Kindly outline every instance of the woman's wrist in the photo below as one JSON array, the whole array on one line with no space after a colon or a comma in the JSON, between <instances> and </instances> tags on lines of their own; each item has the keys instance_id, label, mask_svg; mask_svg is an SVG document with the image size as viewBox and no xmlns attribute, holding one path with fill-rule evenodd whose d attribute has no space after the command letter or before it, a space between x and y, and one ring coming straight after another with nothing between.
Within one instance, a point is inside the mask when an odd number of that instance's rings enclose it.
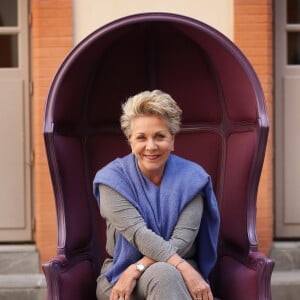
<instances>
[{"instance_id":1,"label":"woman's wrist","mask_svg":"<svg viewBox=\"0 0 300 300\"><path fill-rule=\"evenodd\" d=\"M142 274L142 272L138 271L136 267L136 264L133 264L129 266L127 270L128 270L133 278L133 279L138 280Z\"/></svg>"},{"instance_id":2,"label":"woman's wrist","mask_svg":"<svg viewBox=\"0 0 300 300\"><path fill-rule=\"evenodd\" d=\"M181 258L174 266L177 270L179 266L179 265L185 262L185 259Z\"/></svg>"},{"instance_id":3,"label":"woman's wrist","mask_svg":"<svg viewBox=\"0 0 300 300\"><path fill-rule=\"evenodd\" d=\"M177 269L179 269L181 265L185 263L186 262L185 259L184 259L176 253L170 257L170 258L166 261Z\"/></svg>"},{"instance_id":4,"label":"woman's wrist","mask_svg":"<svg viewBox=\"0 0 300 300\"><path fill-rule=\"evenodd\" d=\"M136 279L138 279L146 269L152 265L155 261L152 259L146 256L143 257L143 258L138 261L134 264L133 263L130 267L134 268L134 272L133 273Z\"/></svg>"}]
</instances>

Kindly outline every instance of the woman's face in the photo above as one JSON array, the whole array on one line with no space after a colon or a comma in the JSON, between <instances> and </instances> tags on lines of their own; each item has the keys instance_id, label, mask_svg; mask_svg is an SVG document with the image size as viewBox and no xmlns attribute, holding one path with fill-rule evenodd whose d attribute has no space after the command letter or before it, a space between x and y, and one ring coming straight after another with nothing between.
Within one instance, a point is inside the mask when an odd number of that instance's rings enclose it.
<instances>
[{"instance_id":1,"label":"woman's face","mask_svg":"<svg viewBox=\"0 0 300 300\"><path fill-rule=\"evenodd\" d=\"M159 186L166 162L170 153L174 147L174 136L170 133L168 125L166 120L158 116L150 116L144 115L133 118L131 122L131 136L129 140L131 146L132 152L136 157L138 161L138 165L142 173L158 186Z\"/></svg>"}]
</instances>

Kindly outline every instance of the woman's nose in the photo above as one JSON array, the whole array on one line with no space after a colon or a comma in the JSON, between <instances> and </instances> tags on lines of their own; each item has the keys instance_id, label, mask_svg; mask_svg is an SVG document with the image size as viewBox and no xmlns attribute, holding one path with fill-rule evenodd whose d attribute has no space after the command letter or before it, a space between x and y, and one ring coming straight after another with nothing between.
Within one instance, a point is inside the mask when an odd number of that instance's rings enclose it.
<instances>
[{"instance_id":1,"label":"woman's nose","mask_svg":"<svg viewBox=\"0 0 300 300\"><path fill-rule=\"evenodd\" d=\"M154 139L148 139L146 146L146 149L149 150L153 150L157 149L157 146Z\"/></svg>"}]
</instances>

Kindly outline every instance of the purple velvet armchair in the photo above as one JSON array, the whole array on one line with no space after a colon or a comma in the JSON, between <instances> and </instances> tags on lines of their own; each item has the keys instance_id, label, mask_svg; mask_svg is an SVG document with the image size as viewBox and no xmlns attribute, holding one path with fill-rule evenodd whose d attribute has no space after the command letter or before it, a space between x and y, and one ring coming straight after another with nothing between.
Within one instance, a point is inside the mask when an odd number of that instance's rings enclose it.
<instances>
[{"instance_id":1,"label":"purple velvet armchair","mask_svg":"<svg viewBox=\"0 0 300 300\"><path fill-rule=\"evenodd\" d=\"M72 50L59 69L51 86L46 107L44 130L45 143L56 201L58 230L57 255L43 266L48 288L48 299L95 299L96 279L105 255L105 226L92 193L92 181L97 170L116 157L129 153L129 148L119 128L120 105L127 97L143 90L160 89L169 93L176 99L183 110L183 125L175 143L175 153L199 163L211 174L219 206L221 221L217 263L210 277L214 295L222 300L238 300L271 299L270 282L274 262L259 252L256 235L256 196L267 142L268 124L263 93L256 75L248 61L235 45L219 32L201 22L182 16L164 13L146 13L127 17L111 23L95 31Z\"/></svg>"}]
</instances>

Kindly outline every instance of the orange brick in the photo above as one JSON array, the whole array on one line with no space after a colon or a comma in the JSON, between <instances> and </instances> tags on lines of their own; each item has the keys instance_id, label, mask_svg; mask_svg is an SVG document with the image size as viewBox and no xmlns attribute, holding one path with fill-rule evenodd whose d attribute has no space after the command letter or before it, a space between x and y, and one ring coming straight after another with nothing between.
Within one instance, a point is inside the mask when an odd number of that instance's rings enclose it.
<instances>
[{"instance_id":1,"label":"orange brick","mask_svg":"<svg viewBox=\"0 0 300 300\"><path fill-rule=\"evenodd\" d=\"M272 75L273 71L272 62L272 0L235 0L235 9L234 13L235 23L235 42L245 54L253 66L261 83L266 99L267 106L270 124L269 137L264 165L262 172L257 201L257 231L260 252L261 251L268 255L273 239L273 180L272 176L273 172L272 139L272 117L273 101L272 96L273 79Z\"/></svg>"},{"instance_id":2,"label":"orange brick","mask_svg":"<svg viewBox=\"0 0 300 300\"><path fill-rule=\"evenodd\" d=\"M36 243L40 253L42 263L47 261L56 254L57 227L54 197L50 177L46 156L43 135L44 110L46 98L54 75L65 57L72 47L72 0L52 0L44 1L32 0L32 9L33 18L32 27L33 70L34 90L33 104L34 118L33 123L35 158L35 164L34 173L35 181L34 194L36 201L35 205L36 225Z\"/></svg>"}]
</instances>

